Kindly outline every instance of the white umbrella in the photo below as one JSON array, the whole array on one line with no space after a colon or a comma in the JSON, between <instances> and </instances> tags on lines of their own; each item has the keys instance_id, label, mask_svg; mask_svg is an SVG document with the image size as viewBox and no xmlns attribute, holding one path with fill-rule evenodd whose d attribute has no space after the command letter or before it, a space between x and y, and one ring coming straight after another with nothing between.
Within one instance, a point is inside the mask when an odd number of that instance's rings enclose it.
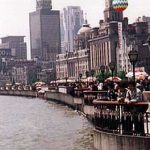
<instances>
[{"instance_id":1,"label":"white umbrella","mask_svg":"<svg viewBox=\"0 0 150 150\"><path fill-rule=\"evenodd\" d=\"M45 83L46 82L38 81L33 84L38 85L44 85Z\"/></svg>"},{"instance_id":2,"label":"white umbrella","mask_svg":"<svg viewBox=\"0 0 150 150\"><path fill-rule=\"evenodd\" d=\"M138 80L139 76L144 76L145 77L149 75L147 73L143 71L144 72L135 72L135 76ZM126 75L126 77L131 78L133 77L133 72L128 72Z\"/></svg>"},{"instance_id":3,"label":"white umbrella","mask_svg":"<svg viewBox=\"0 0 150 150\"><path fill-rule=\"evenodd\" d=\"M66 79L68 80L64 79L60 79L62 80L57 80L56 83L66 83L66 81L69 83L74 83L76 81L73 79Z\"/></svg>"},{"instance_id":4,"label":"white umbrella","mask_svg":"<svg viewBox=\"0 0 150 150\"><path fill-rule=\"evenodd\" d=\"M96 81L96 77L89 77L85 79L82 79L83 82L92 82Z\"/></svg>"}]
</instances>

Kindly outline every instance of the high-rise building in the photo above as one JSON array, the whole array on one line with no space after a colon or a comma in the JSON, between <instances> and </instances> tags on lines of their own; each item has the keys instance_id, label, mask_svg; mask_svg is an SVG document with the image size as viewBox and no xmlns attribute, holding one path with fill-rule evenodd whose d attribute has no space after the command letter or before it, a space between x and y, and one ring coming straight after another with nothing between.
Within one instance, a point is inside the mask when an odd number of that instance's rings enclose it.
<instances>
[{"instance_id":1,"label":"high-rise building","mask_svg":"<svg viewBox=\"0 0 150 150\"><path fill-rule=\"evenodd\" d=\"M14 56L15 59L27 59L27 46L25 41L24 43L24 36L9 36L1 38L1 41L0 48L5 49L11 49L11 55Z\"/></svg>"},{"instance_id":2,"label":"high-rise building","mask_svg":"<svg viewBox=\"0 0 150 150\"><path fill-rule=\"evenodd\" d=\"M74 39L77 34L78 31L81 27L84 22L83 16L83 12L79 6L69 6L65 8L64 8L61 15L61 33L62 39L61 43L62 51L65 52L65 51L72 52L74 48Z\"/></svg>"},{"instance_id":3,"label":"high-rise building","mask_svg":"<svg viewBox=\"0 0 150 150\"><path fill-rule=\"evenodd\" d=\"M36 0L36 11L30 13L29 18L30 16L30 33L31 51L31 58L39 57L38 58L43 61L49 61L51 64L52 69L55 65L56 58L56 54L57 54L61 53L60 42L60 15L59 11L55 10L52 10L52 7L51 0Z\"/></svg>"}]
</instances>

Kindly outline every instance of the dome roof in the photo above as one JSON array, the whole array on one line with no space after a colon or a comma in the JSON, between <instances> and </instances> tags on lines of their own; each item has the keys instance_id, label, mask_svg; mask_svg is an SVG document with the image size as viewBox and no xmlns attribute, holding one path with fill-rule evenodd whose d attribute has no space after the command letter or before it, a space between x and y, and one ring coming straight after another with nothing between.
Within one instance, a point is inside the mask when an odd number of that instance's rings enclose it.
<instances>
[{"instance_id":1,"label":"dome roof","mask_svg":"<svg viewBox=\"0 0 150 150\"><path fill-rule=\"evenodd\" d=\"M88 34L91 33L91 26L90 28L89 24L83 24L83 25L79 30L77 34L80 35L84 34Z\"/></svg>"}]
</instances>

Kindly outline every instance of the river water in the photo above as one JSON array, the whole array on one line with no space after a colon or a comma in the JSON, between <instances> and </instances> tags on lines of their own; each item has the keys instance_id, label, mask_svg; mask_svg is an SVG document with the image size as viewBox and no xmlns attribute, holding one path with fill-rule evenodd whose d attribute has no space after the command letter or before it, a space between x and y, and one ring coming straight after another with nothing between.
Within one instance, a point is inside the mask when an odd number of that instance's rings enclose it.
<instances>
[{"instance_id":1,"label":"river water","mask_svg":"<svg viewBox=\"0 0 150 150\"><path fill-rule=\"evenodd\" d=\"M93 145L92 126L85 118L66 106L59 105L52 102L34 98L14 97L6 96L0 96L0 150L94 150Z\"/></svg>"}]
</instances>

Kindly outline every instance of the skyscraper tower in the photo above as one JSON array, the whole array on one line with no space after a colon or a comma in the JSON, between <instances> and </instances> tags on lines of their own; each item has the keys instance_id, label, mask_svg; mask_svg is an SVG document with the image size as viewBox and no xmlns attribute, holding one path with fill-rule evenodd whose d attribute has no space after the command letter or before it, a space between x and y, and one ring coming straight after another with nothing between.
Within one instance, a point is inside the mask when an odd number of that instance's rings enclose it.
<instances>
[{"instance_id":1,"label":"skyscraper tower","mask_svg":"<svg viewBox=\"0 0 150 150\"><path fill-rule=\"evenodd\" d=\"M112 5L113 0L105 0L105 4L104 17L105 22L115 21L122 22L123 20L123 12L118 12L112 8L114 7Z\"/></svg>"},{"instance_id":2,"label":"skyscraper tower","mask_svg":"<svg viewBox=\"0 0 150 150\"><path fill-rule=\"evenodd\" d=\"M51 0L36 0L36 7L37 11L39 9L52 9L52 4Z\"/></svg>"},{"instance_id":3,"label":"skyscraper tower","mask_svg":"<svg viewBox=\"0 0 150 150\"><path fill-rule=\"evenodd\" d=\"M78 31L81 27L84 22L83 16L83 12L79 6L69 6L65 8L64 8L61 15L61 26L62 32L61 30L62 40L62 48L65 52L66 50L71 52L72 50L73 52L74 46L74 39L77 34Z\"/></svg>"},{"instance_id":4,"label":"skyscraper tower","mask_svg":"<svg viewBox=\"0 0 150 150\"><path fill-rule=\"evenodd\" d=\"M52 5L51 0L36 0L36 11L33 12L29 14L30 22L30 33L31 51L31 58L33 58L38 57L40 60L45 61L50 61L52 67L56 65L55 64L56 54L58 54L61 52L60 45L60 15L59 11L55 10L52 10Z\"/></svg>"}]
</instances>

